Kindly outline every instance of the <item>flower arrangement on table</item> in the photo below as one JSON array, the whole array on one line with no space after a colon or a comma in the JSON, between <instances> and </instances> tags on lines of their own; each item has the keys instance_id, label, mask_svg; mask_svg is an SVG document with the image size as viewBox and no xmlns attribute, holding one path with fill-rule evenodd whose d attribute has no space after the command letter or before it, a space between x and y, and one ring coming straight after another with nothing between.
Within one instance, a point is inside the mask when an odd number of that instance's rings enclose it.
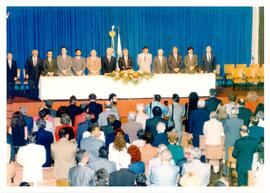
<instances>
[{"instance_id":1,"label":"flower arrangement on table","mask_svg":"<svg viewBox=\"0 0 270 193\"><path fill-rule=\"evenodd\" d=\"M106 73L105 76L113 78L115 81L121 80L125 83L133 82L131 83L136 84L137 84L144 79L148 80L149 79L153 77L153 74L146 72L137 71L131 70L124 70L122 71L114 71L111 73Z\"/></svg>"}]
</instances>

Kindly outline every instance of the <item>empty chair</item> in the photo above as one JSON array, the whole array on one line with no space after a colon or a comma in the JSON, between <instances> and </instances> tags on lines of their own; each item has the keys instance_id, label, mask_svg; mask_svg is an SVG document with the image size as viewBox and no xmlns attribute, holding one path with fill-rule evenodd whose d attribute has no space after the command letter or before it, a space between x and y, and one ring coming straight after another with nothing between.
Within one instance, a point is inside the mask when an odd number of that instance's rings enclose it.
<instances>
[{"instance_id":1,"label":"empty chair","mask_svg":"<svg viewBox=\"0 0 270 193\"><path fill-rule=\"evenodd\" d=\"M66 179L57 179L56 182L56 186L70 186L69 181Z\"/></svg>"},{"instance_id":2,"label":"empty chair","mask_svg":"<svg viewBox=\"0 0 270 193\"><path fill-rule=\"evenodd\" d=\"M37 186L56 186L56 179L47 179L49 180L45 180L39 181Z\"/></svg>"},{"instance_id":3,"label":"empty chair","mask_svg":"<svg viewBox=\"0 0 270 193\"><path fill-rule=\"evenodd\" d=\"M236 64L236 68L246 68L248 66L245 64Z\"/></svg>"},{"instance_id":4,"label":"empty chair","mask_svg":"<svg viewBox=\"0 0 270 193\"><path fill-rule=\"evenodd\" d=\"M200 139L199 142L199 148L201 149L202 155L205 155L205 147L206 149L205 140L205 136L204 135L200 135L199 138Z\"/></svg>"},{"instance_id":5,"label":"empty chair","mask_svg":"<svg viewBox=\"0 0 270 193\"><path fill-rule=\"evenodd\" d=\"M224 64L224 68L225 78L226 82L225 83L226 85L228 80L233 80L233 72L235 68L235 65L233 64Z\"/></svg>"}]
</instances>

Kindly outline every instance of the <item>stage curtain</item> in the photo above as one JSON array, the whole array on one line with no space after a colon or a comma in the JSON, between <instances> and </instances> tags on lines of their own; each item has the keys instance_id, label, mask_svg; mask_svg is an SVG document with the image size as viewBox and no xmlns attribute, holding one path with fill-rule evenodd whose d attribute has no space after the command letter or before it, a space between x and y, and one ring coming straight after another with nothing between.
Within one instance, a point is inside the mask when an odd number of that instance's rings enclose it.
<instances>
[{"instance_id":1,"label":"stage curtain","mask_svg":"<svg viewBox=\"0 0 270 193\"><path fill-rule=\"evenodd\" d=\"M211 45L217 58L217 63L222 65L225 63L250 63L251 56L252 32L252 7L8 7L6 11L10 14L7 20L7 50L12 52L15 58L18 62L19 67L23 68L26 57L31 55L31 50L34 48L38 49L41 57L44 58L48 49L54 50L54 56L58 55L62 46L67 46L70 56L74 56L74 50L81 47L84 58L88 56L91 49L96 49L98 54L102 56L105 55L106 48L111 45L110 39L108 33L113 25L120 28L122 48L128 48L131 55L136 63L137 54L140 53L143 46L149 46L150 50L154 57L157 53L157 48L163 48L166 56L170 53L173 46L178 46L182 56L186 55L188 46L194 46L194 51L199 57L199 63L207 45ZM115 39L115 46L118 40Z\"/></svg>"}]
</instances>

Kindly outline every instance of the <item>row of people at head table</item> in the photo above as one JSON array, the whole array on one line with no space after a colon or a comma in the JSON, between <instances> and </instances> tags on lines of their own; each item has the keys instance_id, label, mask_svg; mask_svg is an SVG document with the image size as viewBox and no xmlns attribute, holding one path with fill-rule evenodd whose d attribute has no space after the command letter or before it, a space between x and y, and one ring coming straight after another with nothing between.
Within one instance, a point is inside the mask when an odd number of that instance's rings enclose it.
<instances>
[{"instance_id":1,"label":"row of people at head table","mask_svg":"<svg viewBox=\"0 0 270 193\"><path fill-rule=\"evenodd\" d=\"M87 69L89 75L99 75L101 71L104 74L117 70L117 59L113 55L114 50L111 48L107 48L105 56L101 58L97 56L97 52L91 49L90 56L86 58L82 57L82 53L80 49L75 49L75 57L72 57L67 54L68 50L64 46L60 49L62 54L53 59L53 51L48 49L46 59L42 60L38 55L38 50L32 50L32 56L27 58L25 68L26 72L26 76L28 76L28 71L35 71L46 76L68 76L72 75L79 76L85 74L85 69ZM171 54L166 58L162 49L158 49L157 55L153 60L148 47L144 47L141 52L137 57L137 63L140 71L152 73L177 73L182 72L186 73L207 72L213 72L215 68L216 60L213 54L210 46L206 46L206 53L202 57L202 63L199 67L198 60L198 56L192 52L195 50L191 47L188 48L188 54L184 57L184 62L181 55L178 52L178 47L173 47ZM122 50L123 55L118 60L118 65L120 70L126 70L133 69L134 65L134 61L130 56L127 48ZM12 54L8 53L8 64L12 59Z\"/></svg>"}]
</instances>

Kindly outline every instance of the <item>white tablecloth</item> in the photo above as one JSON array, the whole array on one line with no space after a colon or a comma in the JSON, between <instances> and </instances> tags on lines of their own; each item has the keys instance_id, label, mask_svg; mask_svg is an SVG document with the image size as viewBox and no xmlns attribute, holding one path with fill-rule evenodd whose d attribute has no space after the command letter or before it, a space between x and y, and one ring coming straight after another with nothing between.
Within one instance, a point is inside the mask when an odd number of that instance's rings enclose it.
<instances>
[{"instance_id":1,"label":"white tablecloth","mask_svg":"<svg viewBox=\"0 0 270 193\"><path fill-rule=\"evenodd\" d=\"M194 91L198 93L199 96L209 96L209 88L215 88L215 74L211 73L206 74L157 74L148 80L144 79L139 84L135 85L132 83L124 83L122 80L116 81L109 77L103 76L85 76L53 77L40 77L39 88L39 96L41 100L51 99L54 100L69 99L70 95L75 95L79 99L87 99L90 93L95 93L99 99L107 99L110 93L116 93L119 98L152 98L154 94L159 94L163 97L170 98L175 93L179 94L182 97L189 97L190 92Z\"/></svg>"}]
</instances>

